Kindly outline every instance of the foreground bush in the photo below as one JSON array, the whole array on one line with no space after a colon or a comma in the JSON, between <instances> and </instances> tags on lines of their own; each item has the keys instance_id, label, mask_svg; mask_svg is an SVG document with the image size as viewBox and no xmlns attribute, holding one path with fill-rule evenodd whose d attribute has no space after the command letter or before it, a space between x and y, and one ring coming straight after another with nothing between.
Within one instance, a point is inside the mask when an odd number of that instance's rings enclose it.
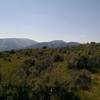
<instances>
[{"instance_id":1,"label":"foreground bush","mask_svg":"<svg viewBox=\"0 0 100 100\"><path fill-rule=\"evenodd\" d=\"M100 57L90 57L85 55L85 56L74 57L70 60L68 66L70 67L68 68L75 69L87 69L91 71L97 71L95 70L100 68Z\"/></svg>"}]
</instances>

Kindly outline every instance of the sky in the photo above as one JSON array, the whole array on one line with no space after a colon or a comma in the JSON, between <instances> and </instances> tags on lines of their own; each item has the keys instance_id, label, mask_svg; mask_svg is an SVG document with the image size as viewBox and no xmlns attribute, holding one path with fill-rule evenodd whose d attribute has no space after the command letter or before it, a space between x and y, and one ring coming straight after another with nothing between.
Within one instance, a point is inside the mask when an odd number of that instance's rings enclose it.
<instances>
[{"instance_id":1,"label":"sky","mask_svg":"<svg viewBox=\"0 0 100 100\"><path fill-rule=\"evenodd\" d=\"M0 38L28 38L39 41L43 41L60 40L80 42L88 42L93 41L100 42L100 0L0 0Z\"/></svg>"}]
</instances>

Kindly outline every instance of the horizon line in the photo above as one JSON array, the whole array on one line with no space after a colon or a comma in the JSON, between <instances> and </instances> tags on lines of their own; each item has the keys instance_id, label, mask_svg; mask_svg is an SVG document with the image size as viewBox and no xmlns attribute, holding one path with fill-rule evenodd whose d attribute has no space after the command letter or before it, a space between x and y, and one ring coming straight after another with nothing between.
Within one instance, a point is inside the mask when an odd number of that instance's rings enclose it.
<instances>
[{"instance_id":1,"label":"horizon line","mask_svg":"<svg viewBox=\"0 0 100 100\"><path fill-rule=\"evenodd\" d=\"M98 42L96 41L85 41L87 42L74 41L70 40L72 41L68 41L61 39L56 39L45 41L38 41L32 38L20 37L0 37L0 39L27 39L32 40L38 42L47 42L58 41L62 41L67 43L70 42L75 42L84 44L85 42L85 44L88 43L94 42L99 43L100 43L98 40Z\"/></svg>"}]
</instances>

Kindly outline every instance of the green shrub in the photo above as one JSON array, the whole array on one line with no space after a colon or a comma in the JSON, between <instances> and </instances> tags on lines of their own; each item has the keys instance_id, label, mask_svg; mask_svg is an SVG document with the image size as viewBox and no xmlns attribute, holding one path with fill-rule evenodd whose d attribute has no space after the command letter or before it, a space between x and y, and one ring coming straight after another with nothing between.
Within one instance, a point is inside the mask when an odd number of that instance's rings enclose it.
<instances>
[{"instance_id":1,"label":"green shrub","mask_svg":"<svg viewBox=\"0 0 100 100\"><path fill-rule=\"evenodd\" d=\"M64 61L64 57L62 55L58 54L53 57L55 63L56 62L60 62Z\"/></svg>"},{"instance_id":2,"label":"green shrub","mask_svg":"<svg viewBox=\"0 0 100 100\"><path fill-rule=\"evenodd\" d=\"M76 85L79 89L80 88L84 90L86 90L90 89L91 85L91 73L90 72L86 70L82 70L80 74L80 75L76 81Z\"/></svg>"},{"instance_id":3,"label":"green shrub","mask_svg":"<svg viewBox=\"0 0 100 100\"><path fill-rule=\"evenodd\" d=\"M81 56L74 58L76 57L72 57L69 62L68 66L70 67L68 68L75 69L85 69L95 72L97 68L98 70L100 67L100 58L98 57L92 57L94 56L90 57L86 55L85 56Z\"/></svg>"}]
</instances>

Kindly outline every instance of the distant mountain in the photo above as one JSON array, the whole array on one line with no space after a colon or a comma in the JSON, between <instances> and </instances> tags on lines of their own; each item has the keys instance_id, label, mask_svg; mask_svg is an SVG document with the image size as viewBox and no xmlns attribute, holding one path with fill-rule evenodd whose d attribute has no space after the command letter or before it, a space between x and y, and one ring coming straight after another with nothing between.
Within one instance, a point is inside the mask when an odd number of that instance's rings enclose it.
<instances>
[{"instance_id":1,"label":"distant mountain","mask_svg":"<svg viewBox=\"0 0 100 100\"><path fill-rule=\"evenodd\" d=\"M79 45L81 43L73 42L67 42L60 40L56 40L48 42L43 42L35 44L31 46L28 47L31 48L41 48L45 46L52 48L51 47L53 48L58 47L72 46Z\"/></svg>"},{"instance_id":2,"label":"distant mountain","mask_svg":"<svg viewBox=\"0 0 100 100\"><path fill-rule=\"evenodd\" d=\"M17 38L8 38L4 39L0 39L0 51L5 51L15 49L22 49L28 47L37 43L37 42L30 39L26 39L20 38L21 39Z\"/></svg>"},{"instance_id":3,"label":"distant mountain","mask_svg":"<svg viewBox=\"0 0 100 100\"><path fill-rule=\"evenodd\" d=\"M37 42L33 40L29 39L17 38L8 38L4 39L0 39L0 51L4 51L13 50L14 49L15 50L27 48L41 48L45 46L52 48L58 47L73 46L79 45L79 43L75 42L67 42L60 40L56 40L48 42Z\"/></svg>"}]
</instances>

